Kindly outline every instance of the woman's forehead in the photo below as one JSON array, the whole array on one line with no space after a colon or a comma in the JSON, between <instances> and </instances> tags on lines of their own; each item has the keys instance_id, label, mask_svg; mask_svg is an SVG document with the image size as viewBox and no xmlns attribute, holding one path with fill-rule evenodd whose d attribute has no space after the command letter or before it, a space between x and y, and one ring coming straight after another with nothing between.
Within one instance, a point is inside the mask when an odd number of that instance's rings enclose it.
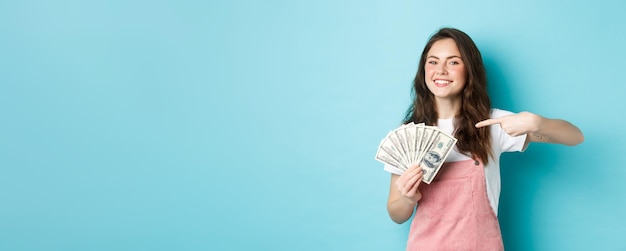
<instances>
[{"instance_id":1,"label":"woman's forehead","mask_svg":"<svg viewBox=\"0 0 626 251\"><path fill-rule=\"evenodd\" d=\"M442 58L459 57L461 56L460 52L456 43L453 39L449 38L446 38L435 42L429 50L427 54L428 57L435 57L440 59Z\"/></svg>"}]
</instances>

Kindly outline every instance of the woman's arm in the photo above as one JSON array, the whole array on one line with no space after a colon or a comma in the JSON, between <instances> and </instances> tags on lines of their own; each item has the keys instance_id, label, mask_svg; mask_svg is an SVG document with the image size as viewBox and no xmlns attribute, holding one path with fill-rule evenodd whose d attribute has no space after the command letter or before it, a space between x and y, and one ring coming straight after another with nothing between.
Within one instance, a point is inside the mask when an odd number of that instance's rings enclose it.
<instances>
[{"instance_id":1,"label":"woman's arm","mask_svg":"<svg viewBox=\"0 0 626 251\"><path fill-rule=\"evenodd\" d=\"M420 183L421 183L423 174L421 167L415 165L407 170L401 175L392 174L391 177L389 199L388 197L387 209L390 216L393 221L399 224L406 222L412 215L417 203L421 198L421 194L418 189Z\"/></svg>"},{"instance_id":2,"label":"woman's arm","mask_svg":"<svg viewBox=\"0 0 626 251\"><path fill-rule=\"evenodd\" d=\"M512 136L517 136L527 134L527 138L526 143L531 142L545 142L573 146L581 143L585 140L581 130L569 122L561 119L555 119L547 118L528 112L520 112L522 113L513 114L497 118L484 120L476 124L477 129L478 128L495 124L499 124L505 132Z\"/></svg>"}]
</instances>

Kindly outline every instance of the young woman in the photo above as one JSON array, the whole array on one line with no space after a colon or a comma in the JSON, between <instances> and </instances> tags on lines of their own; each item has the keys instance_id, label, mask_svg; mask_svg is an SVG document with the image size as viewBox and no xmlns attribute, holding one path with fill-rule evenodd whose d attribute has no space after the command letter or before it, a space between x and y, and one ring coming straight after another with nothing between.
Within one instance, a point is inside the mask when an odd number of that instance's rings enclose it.
<instances>
[{"instance_id":1,"label":"young woman","mask_svg":"<svg viewBox=\"0 0 626 251\"><path fill-rule=\"evenodd\" d=\"M406 250L504 250L497 216L500 187L499 157L502 152L523 151L530 142L545 142L568 145L577 145L583 141L582 132L575 126L564 120L547 118L528 112L514 113L492 108L487 91L487 79L481 55L471 38L462 31L451 28L443 28L432 36L423 50L414 83L414 100L407 113L404 122L424 123L435 126L459 139L455 148L450 154L432 184L422 184L422 168L416 165L401 173L394 173L396 169L385 166L385 170L392 172L389 196L387 206L388 212L393 221L400 224L413 217Z\"/></svg>"}]
</instances>

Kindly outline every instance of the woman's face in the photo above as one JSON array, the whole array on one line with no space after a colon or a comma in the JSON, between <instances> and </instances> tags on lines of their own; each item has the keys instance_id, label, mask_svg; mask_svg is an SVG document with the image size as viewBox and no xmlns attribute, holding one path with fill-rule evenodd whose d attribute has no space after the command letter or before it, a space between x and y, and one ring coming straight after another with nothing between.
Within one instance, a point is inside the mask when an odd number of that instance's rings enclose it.
<instances>
[{"instance_id":1,"label":"woman's face","mask_svg":"<svg viewBox=\"0 0 626 251\"><path fill-rule=\"evenodd\" d=\"M433 93L436 99L458 99L465 85L466 79L466 70L457 46L454 40L450 38L445 38L434 43L428 52L425 67L425 78L428 89Z\"/></svg>"}]
</instances>

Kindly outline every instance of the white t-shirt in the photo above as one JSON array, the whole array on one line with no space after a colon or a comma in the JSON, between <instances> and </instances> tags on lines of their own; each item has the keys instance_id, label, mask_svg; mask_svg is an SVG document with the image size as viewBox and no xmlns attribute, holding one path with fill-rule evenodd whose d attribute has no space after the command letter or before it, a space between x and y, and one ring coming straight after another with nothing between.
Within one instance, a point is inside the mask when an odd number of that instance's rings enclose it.
<instances>
[{"instance_id":1,"label":"white t-shirt","mask_svg":"<svg viewBox=\"0 0 626 251\"><path fill-rule=\"evenodd\" d=\"M506 152L523 151L526 135L522 135L515 137L510 136L501 128L499 124L490 125L491 141L491 145L494 155L485 167L486 190L490 204L495 214L497 215L499 199L501 189L500 166L499 162L501 153ZM453 119L438 119L438 128L443 131L451 135L452 135L454 130L453 123ZM452 162L471 159L471 158L460 153L454 148L449 154L445 161L446 162ZM491 118L497 118L514 113L498 109L491 109ZM385 165L383 170L396 174L401 175L401 174L396 167Z\"/></svg>"}]
</instances>

